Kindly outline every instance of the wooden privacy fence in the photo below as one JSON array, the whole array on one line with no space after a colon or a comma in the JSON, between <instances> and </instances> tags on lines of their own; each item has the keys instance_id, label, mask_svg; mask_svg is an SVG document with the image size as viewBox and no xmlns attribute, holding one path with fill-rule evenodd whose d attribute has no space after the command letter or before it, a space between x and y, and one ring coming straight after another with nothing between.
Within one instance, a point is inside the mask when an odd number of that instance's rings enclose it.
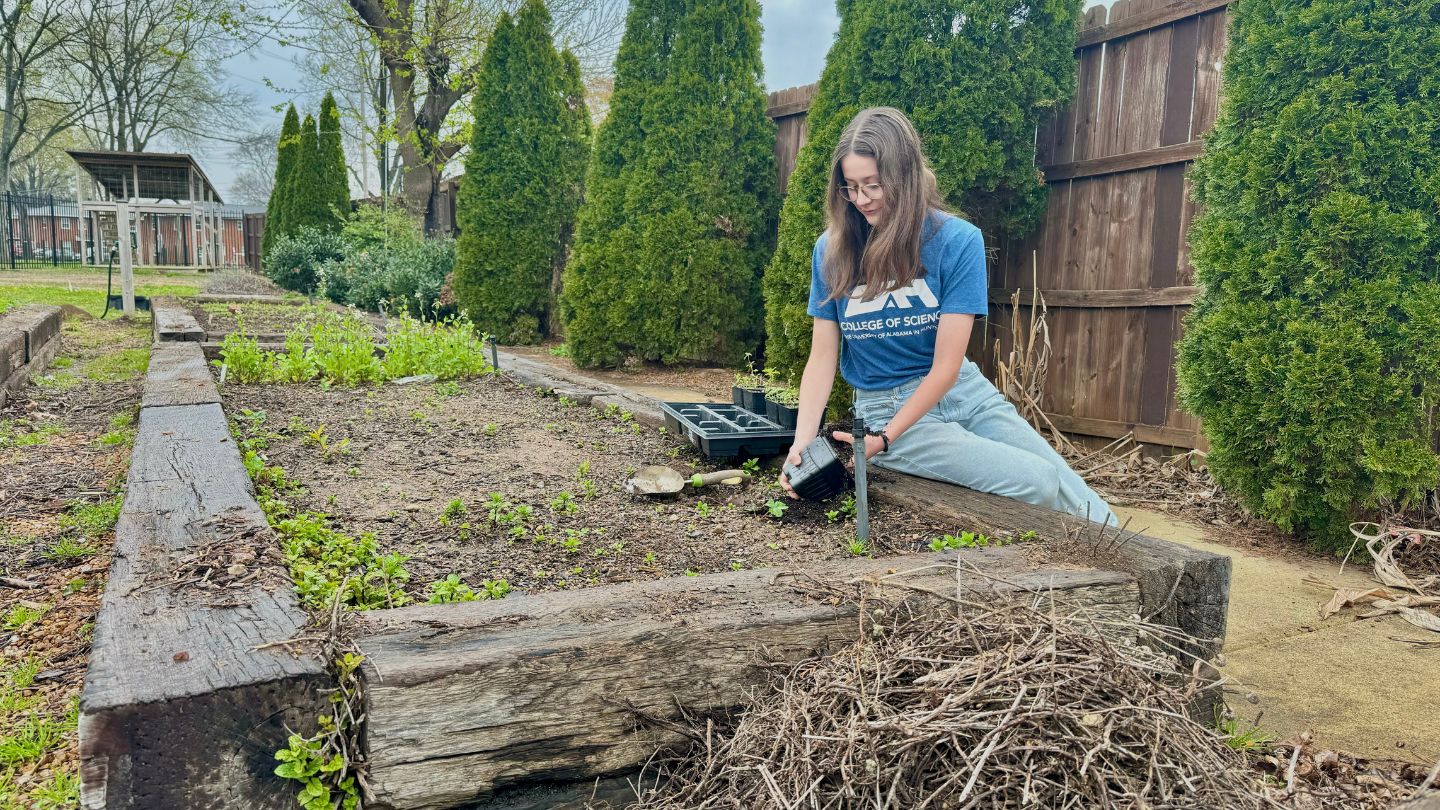
<instances>
[{"instance_id":1,"label":"wooden privacy fence","mask_svg":"<svg viewBox=\"0 0 1440 810\"><path fill-rule=\"evenodd\" d=\"M1181 447L1206 447L1197 419L1177 409L1173 358L1183 319L1197 293L1188 257L1187 234L1194 215L1184 171L1202 149L1201 138L1213 125L1218 110L1220 65L1225 45L1228 0L1118 0L1108 10L1099 6L1086 12L1077 44L1078 77L1075 101L1057 111L1037 133L1037 159L1049 189L1045 219L1027 240L989 240L997 250L991 266L991 314L970 357L994 374L993 342L1008 352L1011 293L1019 288L1024 306L1037 283L1046 303L1053 351L1043 397L1045 411L1059 428L1074 434L1113 438L1133 432L1138 441ZM770 114L778 123L776 157L784 183L804 135L804 110L813 94L813 85L770 94Z\"/></svg>"}]
</instances>

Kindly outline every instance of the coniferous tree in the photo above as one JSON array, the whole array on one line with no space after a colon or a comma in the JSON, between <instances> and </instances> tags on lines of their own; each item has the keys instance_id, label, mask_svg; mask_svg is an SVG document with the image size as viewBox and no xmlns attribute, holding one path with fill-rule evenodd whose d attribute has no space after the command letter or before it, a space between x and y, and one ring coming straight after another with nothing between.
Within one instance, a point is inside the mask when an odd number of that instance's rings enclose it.
<instances>
[{"instance_id":1,"label":"coniferous tree","mask_svg":"<svg viewBox=\"0 0 1440 810\"><path fill-rule=\"evenodd\" d=\"M572 127L577 136L570 142L572 149L568 159L566 176L574 179L564 200L565 212L561 234L562 250L557 253L552 273L550 304L547 320L550 335L563 334L563 322L560 316L560 300L562 292L563 273L574 241L575 220L583 197L583 182L590 154L593 132L590 111L586 102L586 89L582 76L578 59L568 48L560 52L564 67L563 87Z\"/></svg>"},{"instance_id":2,"label":"coniferous tree","mask_svg":"<svg viewBox=\"0 0 1440 810\"><path fill-rule=\"evenodd\" d=\"M644 120L646 138L639 177L633 182L630 211L642 238L631 265L642 303L642 326L637 334L611 333L610 337L623 350L653 361L736 362L759 341L763 310L758 285L765 262L773 252L778 198L773 152L775 128L765 114L758 0L692 0L678 29L666 78L654 92Z\"/></svg>"},{"instance_id":3,"label":"coniferous tree","mask_svg":"<svg viewBox=\"0 0 1440 810\"><path fill-rule=\"evenodd\" d=\"M307 114L301 123L294 178L285 213L285 232L293 234L303 228L330 230L334 218L331 212L319 147L318 134L314 116Z\"/></svg>"},{"instance_id":4,"label":"coniferous tree","mask_svg":"<svg viewBox=\"0 0 1440 810\"><path fill-rule=\"evenodd\" d=\"M1300 5L1277 0L1249 0L1233 8L1221 114L1191 175L1201 213L1191 229L1192 260L1203 292L1187 321L1178 367L1182 404L1201 418L1212 448L1207 463L1219 482L1259 515L1335 549L1351 543L1346 524L1366 509L1420 501L1440 480L1440 461L1433 450L1436 406L1440 399L1440 226L1440 73L1440 3L1435 0L1322 0Z\"/></svg>"},{"instance_id":5,"label":"coniferous tree","mask_svg":"<svg viewBox=\"0 0 1440 810\"><path fill-rule=\"evenodd\" d=\"M574 216L584 164L585 142L576 118L585 116L583 105L574 111L565 60L555 49L550 28L551 18L542 0L528 0L513 20L503 12L483 58L475 99L471 146L460 191L457 218L460 230L453 287L457 303L479 328L507 342L535 342L546 334L555 267L564 251L563 237Z\"/></svg>"},{"instance_id":6,"label":"coniferous tree","mask_svg":"<svg viewBox=\"0 0 1440 810\"><path fill-rule=\"evenodd\" d=\"M332 212L330 229L338 231L350 213L351 208L347 166L343 147L339 112L332 93L327 91L321 103L319 118L317 122L320 166L323 174L325 192L323 196Z\"/></svg>"},{"instance_id":7,"label":"coniferous tree","mask_svg":"<svg viewBox=\"0 0 1440 810\"><path fill-rule=\"evenodd\" d=\"M262 257L269 254L276 238L282 234L287 233L284 216L294 177L296 161L299 150L299 138L300 124L296 108L292 104L287 108L278 142L274 185L267 203L265 225L262 237Z\"/></svg>"},{"instance_id":8,"label":"coniferous tree","mask_svg":"<svg viewBox=\"0 0 1440 810\"><path fill-rule=\"evenodd\" d=\"M644 137L638 157L622 171L622 243L601 262L586 269L599 280L600 296L569 298L576 311L592 307L602 315L583 325L578 321L567 330L573 356L580 364L614 362L626 355L661 361L735 361L758 340L760 323L759 274L772 249L777 198L773 158L774 127L764 115L766 99L761 87L759 7L757 0L692 0L665 8L678 22L657 25L672 45L659 83L652 81L637 119ZM596 198L596 205L613 204Z\"/></svg>"},{"instance_id":9,"label":"coniferous tree","mask_svg":"<svg viewBox=\"0 0 1440 810\"><path fill-rule=\"evenodd\" d=\"M917 128L947 204L980 226L990 244L1002 233L1017 238L1033 230L1044 210L1045 190L1034 168L1034 131L1047 111L1072 96L1075 70L1073 51L1081 2L1066 0L838 0L841 23L807 117L808 135L789 180L775 255L765 270L766 364L797 382L808 354L812 321L806 313L813 247L824 226L824 198L832 152L846 124L866 106L893 106L907 113Z\"/></svg>"},{"instance_id":10,"label":"coniferous tree","mask_svg":"<svg viewBox=\"0 0 1440 810\"><path fill-rule=\"evenodd\" d=\"M560 311L572 357L581 365L616 365L624 356L606 334L612 331L632 334L642 327L643 305L624 272L639 236L625 210L626 199L638 176L643 140L642 119L651 94L666 74L675 31L684 10L684 0L632 0L616 60L614 88L607 117L595 134L595 145L586 175L584 200L577 215L574 250L565 269Z\"/></svg>"}]
</instances>

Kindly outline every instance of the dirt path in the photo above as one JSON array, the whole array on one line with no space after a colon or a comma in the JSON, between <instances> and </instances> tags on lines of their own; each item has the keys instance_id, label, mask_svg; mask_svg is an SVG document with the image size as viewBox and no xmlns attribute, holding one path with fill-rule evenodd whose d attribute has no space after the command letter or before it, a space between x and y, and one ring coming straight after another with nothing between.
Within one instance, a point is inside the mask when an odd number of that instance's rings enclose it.
<instances>
[{"instance_id":1,"label":"dirt path","mask_svg":"<svg viewBox=\"0 0 1440 810\"><path fill-rule=\"evenodd\" d=\"M1433 761L1440 757L1440 729L1433 720L1440 701L1440 649L1419 647L1393 639L1421 639L1427 634L1394 616L1360 621L1348 612L1320 621L1317 609L1329 599L1332 592L1303 584L1308 574L1339 587L1374 587L1367 567L1350 565L1342 572L1339 562L1322 558L1304 559L1251 552L1211 541L1211 529L1144 508L1116 507L1120 520L1130 519L1130 528L1153 536L1231 556L1233 566L1224 673L1260 698L1255 707L1233 698L1231 704L1247 721L1263 710L1259 727L1282 739L1309 730L1314 732L1318 744L1370 757Z\"/></svg>"}]
</instances>

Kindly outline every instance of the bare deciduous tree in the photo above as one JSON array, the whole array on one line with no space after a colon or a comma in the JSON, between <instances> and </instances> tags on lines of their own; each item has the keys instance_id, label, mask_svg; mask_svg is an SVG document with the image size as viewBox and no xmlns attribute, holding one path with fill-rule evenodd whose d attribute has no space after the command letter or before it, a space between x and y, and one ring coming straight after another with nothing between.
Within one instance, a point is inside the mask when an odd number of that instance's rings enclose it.
<instances>
[{"instance_id":1,"label":"bare deciduous tree","mask_svg":"<svg viewBox=\"0 0 1440 810\"><path fill-rule=\"evenodd\" d=\"M55 137L65 132L90 111L91 94L74 92L64 84L65 66L73 61L79 22L64 0L0 0L0 62L4 66L2 107L0 111L0 189L9 189L13 168L35 161Z\"/></svg>"},{"instance_id":2,"label":"bare deciduous tree","mask_svg":"<svg viewBox=\"0 0 1440 810\"><path fill-rule=\"evenodd\" d=\"M270 127L253 134L242 137L230 153L230 160L239 170L228 190L227 199L235 203L262 205L268 201L274 186L274 176L279 132L278 128Z\"/></svg>"},{"instance_id":3,"label":"bare deciduous tree","mask_svg":"<svg viewBox=\"0 0 1440 810\"><path fill-rule=\"evenodd\" d=\"M402 167L400 187L407 206L425 216L426 230L435 230L436 201L446 168L466 142L465 116L483 48L500 10L518 10L519 0L295 0L300 16L308 20L303 32L287 42L311 49L323 83L333 86L352 121L370 130L372 142L393 142ZM574 50L589 76L607 72L623 24L624 0L553 0L549 4L559 43ZM381 106L373 91L383 66L389 102ZM342 26L361 35L352 39L335 34ZM373 54L373 61L353 58L357 54ZM371 119L364 110L375 110Z\"/></svg>"},{"instance_id":4,"label":"bare deciduous tree","mask_svg":"<svg viewBox=\"0 0 1440 810\"><path fill-rule=\"evenodd\" d=\"M87 0L80 13L80 52L71 69L76 87L88 87L96 101L96 110L83 120L83 126L97 145L121 151L142 151L157 138L181 139L202 136L229 126L249 105L249 98L218 83L226 47L234 43L219 17L203 12L185 0Z\"/></svg>"}]
</instances>

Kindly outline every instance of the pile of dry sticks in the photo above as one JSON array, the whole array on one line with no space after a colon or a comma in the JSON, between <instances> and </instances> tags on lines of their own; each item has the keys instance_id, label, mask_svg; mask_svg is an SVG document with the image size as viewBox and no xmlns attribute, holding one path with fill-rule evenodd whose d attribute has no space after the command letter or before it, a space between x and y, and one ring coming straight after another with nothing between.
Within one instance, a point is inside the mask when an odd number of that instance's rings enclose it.
<instances>
[{"instance_id":1,"label":"pile of dry sticks","mask_svg":"<svg viewBox=\"0 0 1440 810\"><path fill-rule=\"evenodd\" d=\"M1062 616L1043 594L1030 604L957 597L954 611L938 610L913 614L900 603L862 602L861 641L833 654L774 671L770 688L756 699L730 733L703 725L688 756L655 765L641 782L638 807L653 810L676 808L1002 808L1043 807L1254 808L1270 806L1260 775L1214 731L1185 715L1197 684L1178 677L1174 658L1162 652L1171 629L1129 624L1099 627L1082 616ZM1130 642L1137 631L1154 633L1151 647Z\"/></svg>"}]
</instances>

